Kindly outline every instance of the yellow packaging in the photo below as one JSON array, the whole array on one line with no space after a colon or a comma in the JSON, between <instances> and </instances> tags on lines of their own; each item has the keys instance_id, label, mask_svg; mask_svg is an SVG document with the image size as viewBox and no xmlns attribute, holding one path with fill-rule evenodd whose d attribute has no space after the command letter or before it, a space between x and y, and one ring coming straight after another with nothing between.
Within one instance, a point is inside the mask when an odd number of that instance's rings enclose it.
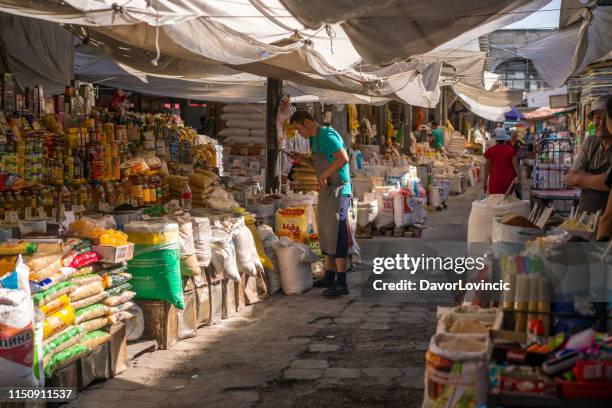
<instances>
[{"instance_id":1,"label":"yellow packaging","mask_svg":"<svg viewBox=\"0 0 612 408\"><path fill-rule=\"evenodd\" d=\"M275 231L278 237L286 236L291 240L295 242L304 243L308 234L308 226L310 218L310 207L306 206L300 206L298 207L291 207L277 210L275 220Z\"/></svg>"},{"instance_id":2,"label":"yellow packaging","mask_svg":"<svg viewBox=\"0 0 612 408\"><path fill-rule=\"evenodd\" d=\"M16 264L17 258L17 256L2 256L4 257L0 257L0 277L1 277L7 273L12 272L14 269Z\"/></svg>"},{"instance_id":3,"label":"yellow packaging","mask_svg":"<svg viewBox=\"0 0 612 408\"><path fill-rule=\"evenodd\" d=\"M74 310L71 305L63 308L49 316L43 321L43 338L45 339L51 335L68 326L75 322L75 314Z\"/></svg>"},{"instance_id":4,"label":"yellow packaging","mask_svg":"<svg viewBox=\"0 0 612 408\"><path fill-rule=\"evenodd\" d=\"M61 309L68 307L70 304L70 300L68 295L64 294L57 298L44 305L39 307L40 311L47 316L51 315Z\"/></svg>"},{"instance_id":5,"label":"yellow packaging","mask_svg":"<svg viewBox=\"0 0 612 408\"><path fill-rule=\"evenodd\" d=\"M265 252L265 249L261 240L258 235L256 230L255 221L251 215L247 215L249 216L245 216L245 224L249 229L254 239L256 248L260 261L264 267L273 271L274 267L272 261L268 258Z\"/></svg>"}]
</instances>

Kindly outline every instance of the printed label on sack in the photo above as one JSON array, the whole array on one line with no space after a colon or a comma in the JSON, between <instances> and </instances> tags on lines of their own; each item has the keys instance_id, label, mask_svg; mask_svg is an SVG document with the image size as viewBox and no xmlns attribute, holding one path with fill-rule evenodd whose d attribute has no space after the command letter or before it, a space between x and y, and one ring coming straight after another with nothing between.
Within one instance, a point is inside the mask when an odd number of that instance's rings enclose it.
<instances>
[{"instance_id":1,"label":"printed label on sack","mask_svg":"<svg viewBox=\"0 0 612 408\"><path fill-rule=\"evenodd\" d=\"M280 215L287 216L300 216L305 214L305 210L300 208L287 208L285 209L279 209L278 211Z\"/></svg>"},{"instance_id":2,"label":"printed label on sack","mask_svg":"<svg viewBox=\"0 0 612 408\"><path fill-rule=\"evenodd\" d=\"M0 325L0 358L3 359L9 360L20 365L31 366L33 361L33 328L31 322L26 328L17 328L1 324Z\"/></svg>"}]
</instances>

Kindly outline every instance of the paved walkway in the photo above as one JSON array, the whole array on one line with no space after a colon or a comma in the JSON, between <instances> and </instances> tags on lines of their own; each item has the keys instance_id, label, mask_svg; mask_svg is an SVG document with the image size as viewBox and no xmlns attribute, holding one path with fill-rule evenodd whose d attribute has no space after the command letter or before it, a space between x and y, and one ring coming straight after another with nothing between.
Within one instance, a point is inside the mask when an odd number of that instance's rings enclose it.
<instances>
[{"instance_id":1,"label":"paved walkway","mask_svg":"<svg viewBox=\"0 0 612 408\"><path fill-rule=\"evenodd\" d=\"M425 241L453 240L465 241L469 206L477 193L470 191L463 195L449 198L448 210L430 213L422 238L376 238L360 242L364 256L363 261L349 276L351 295L335 300L321 298L319 288L297 296L275 295L267 301L245 309L236 316L217 325L199 329L197 337L179 342L170 350L146 354L131 362L128 370L115 378L89 387L70 405L89 408L154 406L177 407L192 405L213 407L420 407L423 393L424 352L435 329L435 304L415 297L362 298L359 283L371 270L372 256L415 251Z\"/></svg>"}]
</instances>

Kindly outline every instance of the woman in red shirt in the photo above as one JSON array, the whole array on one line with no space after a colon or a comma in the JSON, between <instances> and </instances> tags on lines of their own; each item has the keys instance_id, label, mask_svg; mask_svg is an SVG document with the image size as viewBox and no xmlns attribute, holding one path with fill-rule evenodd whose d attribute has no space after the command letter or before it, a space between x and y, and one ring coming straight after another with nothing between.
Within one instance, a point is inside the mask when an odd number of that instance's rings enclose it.
<instances>
[{"instance_id":1,"label":"woman in red shirt","mask_svg":"<svg viewBox=\"0 0 612 408\"><path fill-rule=\"evenodd\" d=\"M513 180L518 177L518 184L520 184L520 175L517 157L515 149L506 143L510 138L506 132L496 132L495 138L496 144L488 149L484 155L486 159L483 181L485 193L494 194L506 194Z\"/></svg>"}]
</instances>

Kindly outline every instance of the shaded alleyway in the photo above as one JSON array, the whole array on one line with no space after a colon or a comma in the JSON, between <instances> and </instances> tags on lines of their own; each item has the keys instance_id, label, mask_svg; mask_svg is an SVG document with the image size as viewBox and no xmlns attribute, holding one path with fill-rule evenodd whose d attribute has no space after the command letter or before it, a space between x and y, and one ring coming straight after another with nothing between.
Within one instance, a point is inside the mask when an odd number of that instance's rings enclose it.
<instances>
[{"instance_id":1,"label":"shaded alleyway","mask_svg":"<svg viewBox=\"0 0 612 408\"><path fill-rule=\"evenodd\" d=\"M370 273L372 257L410 251L411 246L419 244L419 238L376 238L360 241L364 260L349 277L352 294L341 299L329 300L321 297L318 288L298 296L274 295L271 299L244 310L236 316L217 325L199 329L197 337L179 342L170 350L146 354L131 362L132 367L114 379L90 386L71 406L92 408L114 406L154 406L175 407L191 405L217 407L420 407L423 393L424 352L435 329L435 304L414 297L372 298L361 297L359 282ZM469 209L477 191L472 190L463 195L449 198L448 210L430 213L422 240L446 240L465 241ZM440 299L447 304L452 299Z\"/></svg>"}]
</instances>

